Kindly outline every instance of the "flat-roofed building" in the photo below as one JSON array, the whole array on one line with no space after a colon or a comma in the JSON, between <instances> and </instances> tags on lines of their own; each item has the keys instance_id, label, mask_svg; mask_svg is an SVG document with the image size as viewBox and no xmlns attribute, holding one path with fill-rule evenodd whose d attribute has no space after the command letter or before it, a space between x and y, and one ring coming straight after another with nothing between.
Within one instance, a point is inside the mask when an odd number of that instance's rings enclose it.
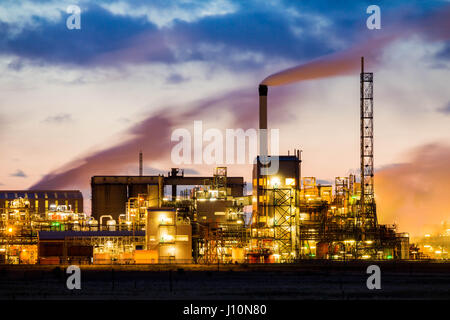
<instances>
[{"instance_id":1,"label":"flat-roofed building","mask_svg":"<svg viewBox=\"0 0 450 320\"><path fill-rule=\"evenodd\" d=\"M0 190L0 209L9 208L12 201L21 198L28 200L29 204L30 213L44 214L51 210L49 209L54 206L61 206L65 205L76 213L83 213L83 196L80 190Z\"/></svg>"}]
</instances>

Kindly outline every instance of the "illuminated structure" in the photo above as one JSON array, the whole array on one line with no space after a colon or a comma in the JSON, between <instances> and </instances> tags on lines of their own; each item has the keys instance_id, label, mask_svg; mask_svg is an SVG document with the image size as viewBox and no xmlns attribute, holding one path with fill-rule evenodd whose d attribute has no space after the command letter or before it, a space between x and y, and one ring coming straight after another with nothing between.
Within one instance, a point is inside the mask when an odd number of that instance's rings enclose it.
<instances>
[{"instance_id":1,"label":"illuminated structure","mask_svg":"<svg viewBox=\"0 0 450 320\"><path fill-rule=\"evenodd\" d=\"M147 215L146 242L146 248L149 256L157 258L156 262L163 263L179 262L186 263L192 263L192 226L188 217L179 216L175 208L147 208Z\"/></svg>"},{"instance_id":2,"label":"illuminated structure","mask_svg":"<svg viewBox=\"0 0 450 320\"><path fill-rule=\"evenodd\" d=\"M0 261L11 263L83 263L106 264L194 263L211 264L248 262L252 263L295 262L304 259L352 260L357 259L409 259L409 236L395 232L395 226L379 225L377 219L373 183L373 74L364 72L362 63L361 82L361 179L358 183L354 175L335 177L334 186L318 184L315 177L301 177L301 151L296 149L292 155L271 155L269 159L278 162L278 169L274 174L268 171L269 164L263 164L261 160L267 156L267 145L264 139L265 131L260 137L260 155L253 167L253 195L244 195L244 179L240 177L229 177L225 167L216 167L212 176L200 177L187 177L179 168L172 168L168 175L144 176L142 154L139 155L139 176L95 176L91 178L92 204L92 216L88 217L79 211L83 201L72 203L67 198L72 191L34 193L0 191L0 198L9 197L1 209ZM259 88L260 114L260 129L267 130L267 86L261 84ZM245 213L251 211L250 223Z\"/></svg>"},{"instance_id":3,"label":"illuminated structure","mask_svg":"<svg viewBox=\"0 0 450 320\"><path fill-rule=\"evenodd\" d=\"M443 221L441 225L437 231L433 233L429 234L425 234L424 236L417 240L417 247L413 248L412 253L414 259L431 259L448 260L450 257L449 253L450 251L450 226L447 221Z\"/></svg>"},{"instance_id":4,"label":"illuminated structure","mask_svg":"<svg viewBox=\"0 0 450 320\"><path fill-rule=\"evenodd\" d=\"M377 220L374 190L374 171L373 138L373 73L364 72L364 59L362 56L361 61L360 88L360 128L361 134L360 147L361 165L360 169L361 173L361 178L360 221L362 228L376 228L377 224Z\"/></svg>"},{"instance_id":5,"label":"illuminated structure","mask_svg":"<svg viewBox=\"0 0 450 320\"><path fill-rule=\"evenodd\" d=\"M373 160L373 74L364 72L364 62L362 58L361 63L361 182L357 184L354 176L335 178L335 193L333 198L331 186L317 186L314 177L300 178L300 151L294 151L294 156L271 155L270 160L279 162L279 171L274 174L267 174L266 165L259 156L253 170L253 184L254 188L253 209L251 225L252 235L249 256L254 262L290 262L306 258L337 259L407 259L409 255L409 237L405 234L397 234L394 226L378 225L377 221L373 182L374 175ZM260 129L267 129L267 86L259 85L260 105ZM261 142L260 155L266 155L266 145Z\"/></svg>"},{"instance_id":6,"label":"illuminated structure","mask_svg":"<svg viewBox=\"0 0 450 320\"><path fill-rule=\"evenodd\" d=\"M71 204L78 204L82 204L82 196L80 201L81 192L67 191L37 192L31 191L23 192L17 191L11 192L0 192L9 198L4 203L4 207L0 208L0 261L4 261L10 263L35 263L37 260L37 254L38 232L42 230L52 230L56 231L71 230L80 231L88 226L88 221L86 217L83 213L72 210ZM12 198L15 196L23 196L25 197ZM72 194L73 198L67 198Z\"/></svg>"},{"instance_id":7,"label":"illuminated structure","mask_svg":"<svg viewBox=\"0 0 450 320\"><path fill-rule=\"evenodd\" d=\"M270 255L276 261L289 261L295 256L299 249L298 236L299 215L300 165L299 152L294 156L278 156L279 168L276 175L263 175L262 165L259 160L254 166L253 175L253 213L251 226L252 242L251 246L252 250L250 254L255 259L263 258L261 262L268 261Z\"/></svg>"},{"instance_id":8,"label":"illuminated structure","mask_svg":"<svg viewBox=\"0 0 450 320\"><path fill-rule=\"evenodd\" d=\"M83 198L82 193L78 190L0 190L0 208L4 210L10 208L11 202L21 198L27 201L29 210L32 214L37 214L41 215L51 210L52 207L57 206L64 205L71 208L75 213L83 213Z\"/></svg>"}]
</instances>

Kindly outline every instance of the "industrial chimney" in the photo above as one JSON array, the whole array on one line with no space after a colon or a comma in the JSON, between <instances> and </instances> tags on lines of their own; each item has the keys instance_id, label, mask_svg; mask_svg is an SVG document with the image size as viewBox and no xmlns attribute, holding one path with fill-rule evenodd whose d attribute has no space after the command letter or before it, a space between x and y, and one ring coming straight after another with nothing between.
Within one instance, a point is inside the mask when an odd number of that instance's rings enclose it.
<instances>
[{"instance_id":1,"label":"industrial chimney","mask_svg":"<svg viewBox=\"0 0 450 320\"><path fill-rule=\"evenodd\" d=\"M260 84L262 85L259 85L259 129L267 129L267 99L268 87L265 85Z\"/></svg>"},{"instance_id":2,"label":"industrial chimney","mask_svg":"<svg viewBox=\"0 0 450 320\"><path fill-rule=\"evenodd\" d=\"M260 133L259 140L260 145L259 148L259 156L265 156L268 154L267 135L267 98L268 88L266 85L260 84L259 87L259 135Z\"/></svg>"}]
</instances>

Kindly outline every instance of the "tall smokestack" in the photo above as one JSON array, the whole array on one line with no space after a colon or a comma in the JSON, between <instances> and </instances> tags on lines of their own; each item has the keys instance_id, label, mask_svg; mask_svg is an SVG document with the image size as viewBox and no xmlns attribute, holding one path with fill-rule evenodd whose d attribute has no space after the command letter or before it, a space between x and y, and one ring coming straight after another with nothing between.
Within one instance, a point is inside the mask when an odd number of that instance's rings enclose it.
<instances>
[{"instance_id":1,"label":"tall smokestack","mask_svg":"<svg viewBox=\"0 0 450 320\"><path fill-rule=\"evenodd\" d=\"M267 97L268 89L267 85L260 84L259 87L259 133L260 137L259 155L264 157L268 154L267 135Z\"/></svg>"},{"instance_id":2,"label":"tall smokestack","mask_svg":"<svg viewBox=\"0 0 450 320\"><path fill-rule=\"evenodd\" d=\"M265 85L260 84L259 87L259 129L267 129L267 99L268 87Z\"/></svg>"}]
</instances>

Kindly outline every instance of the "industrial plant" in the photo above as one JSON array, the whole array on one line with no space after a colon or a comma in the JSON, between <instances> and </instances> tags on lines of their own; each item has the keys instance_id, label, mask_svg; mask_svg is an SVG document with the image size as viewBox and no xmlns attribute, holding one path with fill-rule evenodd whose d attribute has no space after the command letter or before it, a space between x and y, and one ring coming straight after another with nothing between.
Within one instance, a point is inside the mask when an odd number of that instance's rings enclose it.
<instances>
[{"instance_id":1,"label":"industrial plant","mask_svg":"<svg viewBox=\"0 0 450 320\"><path fill-rule=\"evenodd\" d=\"M408 233L397 233L395 225L383 225L378 223L374 189L373 74L365 72L362 58L360 80L360 175L336 176L334 184L320 184L314 176L302 176L301 150L295 150L284 155L271 155L268 159L278 159L279 170L272 175L262 157L266 157L267 151L262 149L253 167L251 195L246 193L244 177L232 177L227 167L217 167L210 177L186 176L181 168L172 168L168 175L143 175L143 154L139 154L139 176L92 176L91 181L91 215L83 213L83 197L79 190L0 190L1 221L0 228L0 263L17 264L114 264L191 263L199 264L242 263L294 263L304 259L315 259L348 261L353 260L381 260L418 258L417 254L410 256L411 248ZM259 87L259 130L268 130L267 107L268 87L263 83Z\"/></svg>"}]
</instances>

